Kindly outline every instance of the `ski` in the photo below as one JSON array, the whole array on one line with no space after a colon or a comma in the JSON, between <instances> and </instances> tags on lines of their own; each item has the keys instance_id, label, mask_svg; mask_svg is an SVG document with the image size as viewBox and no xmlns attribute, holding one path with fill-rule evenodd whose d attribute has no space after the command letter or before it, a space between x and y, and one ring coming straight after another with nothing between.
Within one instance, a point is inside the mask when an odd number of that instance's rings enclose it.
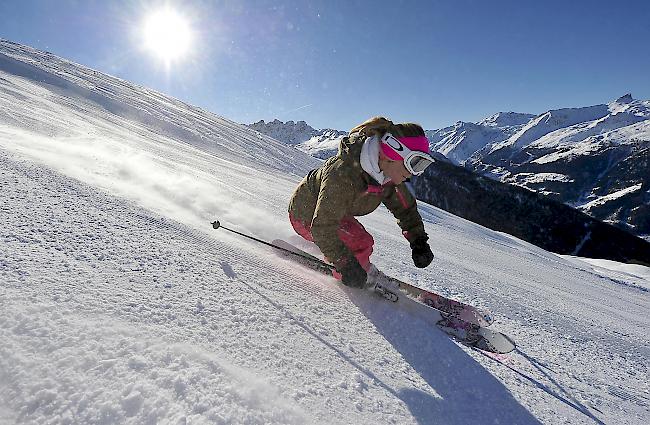
<instances>
[{"instance_id":1,"label":"ski","mask_svg":"<svg viewBox=\"0 0 650 425\"><path fill-rule=\"evenodd\" d=\"M464 345L499 354L505 354L513 351L516 347L515 342L509 337L502 333L463 319L433 306L429 303L422 302L422 299L408 295L405 291L390 286L377 281L369 286L378 294L389 301L395 302L410 303L410 309L415 311L418 305L426 309L430 312L433 310L440 314L440 319L435 323L441 330ZM393 279L387 276L388 279Z\"/></svg>"},{"instance_id":2,"label":"ski","mask_svg":"<svg viewBox=\"0 0 650 425\"><path fill-rule=\"evenodd\" d=\"M378 272L370 273L368 289L389 301L409 304L413 307L421 306L427 308L429 312L434 311L440 315L440 319L436 323L439 329L465 345L494 353L505 354L515 349L516 345L512 339L504 334L486 327L494 321L492 315L468 305L416 287ZM285 241L277 239L272 242L282 255L326 275L331 275L332 267L316 257L300 249Z\"/></svg>"},{"instance_id":3,"label":"ski","mask_svg":"<svg viewBox=\"0 0 650 425\"><path fill-rule=\"evenodd\" d=\"M490 352L500 354L505 354L513 351L516 347L516 343L508 336L500 332L463 321L454 317L445 317L443 314L443 318L436 324L441 330L466 345Z\"/></svg>"},{"instance_id":4,"label":"ski","mask_svg":"<svg viewBox=\"0 0 650 425\"><path fill-rule=\"evenodd\" d=\"M483 327L489 327L494 321L492 313L485 309L481 309L459 301L448 298L434 292L423 289L389 276L384 275L382 279L387 281L384 285L403 292L409 296L426 305L441 311L449 315L470 323Z\"/></svg>"},{"instance_id":5,"label":"ski","mask_svg":"<svg viewBox=\"0 0 650 425\"><path fill-rule=\"evenodd\" d=\"M377 271L377 273L370 272L369 283L376 284L375 291L389 300L397 301L401 292L417 301L442 312L449 316L456 317L461 320L483 327L489 327L494 321L492 314L487 310L478 308L443 296L434 292L428 291L389 276ZM325 266L320 259L299 249L286 241L277 239L273 241L273 245L283 250L292 252L296 254L294 259L311 268L329 274L331 269Z\"/></svg>"}]
</instances>

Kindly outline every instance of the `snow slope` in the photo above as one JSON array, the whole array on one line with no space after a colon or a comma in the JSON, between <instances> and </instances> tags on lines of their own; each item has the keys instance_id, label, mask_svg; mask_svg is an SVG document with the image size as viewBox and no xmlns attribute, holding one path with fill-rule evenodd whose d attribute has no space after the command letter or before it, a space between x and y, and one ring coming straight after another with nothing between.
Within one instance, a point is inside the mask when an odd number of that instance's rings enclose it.
<instances>
[{"instance_id":1,"label":"snow slope","mask_svg":"<svg viewBox=\"0 0 650 425\"><path fill-rule=\"evenodd\" d=\"M420 271L411 265L408 247L389 213L382 209L361 220L376 238L374 261L387 273L492 310L499 321L494 326L517 339L519 351L493 358L454 343L425 319L365 293L345 287L276 255L269 249L209 226L211 219L262 238L292 237L285 210L292 189L317 160L236 124L142 88L25 47L0 42L0 423L349 423L362 424L573 423L644 424L650 420L648 376L650 295L645 267L631 273L554 255L512 237L483 228L427 205L420 206L436 257L431 267Z\"/></svg>"}]
</instances>

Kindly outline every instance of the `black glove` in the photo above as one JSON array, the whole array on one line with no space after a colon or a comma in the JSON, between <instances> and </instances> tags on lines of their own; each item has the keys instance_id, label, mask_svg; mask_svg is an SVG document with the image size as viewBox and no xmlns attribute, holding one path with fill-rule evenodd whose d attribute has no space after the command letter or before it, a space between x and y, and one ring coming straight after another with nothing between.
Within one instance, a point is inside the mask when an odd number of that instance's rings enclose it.
<instances>
[{"instance_id":1,"label":"black glove","mask_svg":"<svg viewBox=\"0 0 650 425\"><path fill-rule=\"evenodd\" d=\"M347 286L357 288L362 288L365 286L367 279L367 273L361 266L356 258L352 256L353 257L345 257L337 262L336 269L342 276L341 282Z\"/></svg>"},{"instance_id":2,"label":"black glove","mask_svg":"<svg viewBox=\"0 0 650 425\"><path fill-rule=\"evenodd\" d=\"M434 255L431 250L426 238L420 238L412 241L410 244L412 251L412 258L415 266L419 268L425 268L433 261Z\"/></svg>"}]
</instances>

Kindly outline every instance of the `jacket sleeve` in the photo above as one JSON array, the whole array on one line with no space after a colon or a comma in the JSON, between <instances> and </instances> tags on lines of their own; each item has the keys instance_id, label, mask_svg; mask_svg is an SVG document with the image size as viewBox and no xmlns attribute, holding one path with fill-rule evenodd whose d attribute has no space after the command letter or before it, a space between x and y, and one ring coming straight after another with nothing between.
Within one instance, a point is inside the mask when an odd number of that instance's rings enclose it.
<instances>
[{"instance_id":1,"label":"jacket sleeve","mask_svg":"<svg viewBox=\"0 0 650 425\"><path fill-rule=\"evenodd\" d=\"M311 231L314 241L328 260L332 262L336 262L343 257L351 256L352 252L347 248L339 238L337 233L341 220L345 217L354 201L355 190L351 183L345 179L340 179L335 175L325 176L321 182L320 188L311 226Z\"/></svg>"},{"instance_id":2,"label":"jacket sleeve","mask_svg":"<svg viewBox=\"0 0 650 425\"><path fill-rule=\"evenodd\" d=\"M383 203L396 218L399 225L408 241L411 242L416 239L425 238L429 239L426 233L421 216L418 211L415 197L413 196L404 183L395 186L383 200Z\"/></svg>"}]
</instances>

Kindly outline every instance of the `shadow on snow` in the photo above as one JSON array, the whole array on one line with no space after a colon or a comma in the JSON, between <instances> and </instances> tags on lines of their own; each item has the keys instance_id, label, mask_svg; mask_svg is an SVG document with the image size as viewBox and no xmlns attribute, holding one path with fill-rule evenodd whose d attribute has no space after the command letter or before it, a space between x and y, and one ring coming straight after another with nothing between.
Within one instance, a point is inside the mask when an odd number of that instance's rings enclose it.
<instances>
[{"instance_id":1,"label":"shadow on snow","mask_svg":"<svg viewBox=\"0 0 650 425\"><path fill-rule=\"evenodd\" d=\"M371 322L383 336L440 397L412 387L394 388L387 384L371 370L325 339L306 323L295 321L296 325L333 351L341 358L395 397L403 401L419 424L439 423L465 425L469 423L496 424L510 423L523 424L540 424L538 420L516 400L505 386L447 336L435 327L435 320L425 320L420 314L384 301L362 291L344 288L350 299ZM254 285L239 279L228 263L222 261L221 266L227 277L237 280L290 319L294 317L286 307L269 297Z\"/></svg>"},{"instance_id":2,"label":"shadow on snow","mask_svg":"<svg viewBox=\"0 0 650 425\"><path fill-rule=\"evenodd\" d=\"M376 299L349 289L350 298L375 326L377 330L402 356L440 398L416 388L400 388L390 390L407 405L415 419L422 424L440 423L453 424L481 423L486 424L540 424L538 420L514 398L507 388L479 363L436 327L437 317L426 306L424 314L431 317L426 319L420 312L397 307L388 302L380 302Z\"/></svg>"}]
</instances>

